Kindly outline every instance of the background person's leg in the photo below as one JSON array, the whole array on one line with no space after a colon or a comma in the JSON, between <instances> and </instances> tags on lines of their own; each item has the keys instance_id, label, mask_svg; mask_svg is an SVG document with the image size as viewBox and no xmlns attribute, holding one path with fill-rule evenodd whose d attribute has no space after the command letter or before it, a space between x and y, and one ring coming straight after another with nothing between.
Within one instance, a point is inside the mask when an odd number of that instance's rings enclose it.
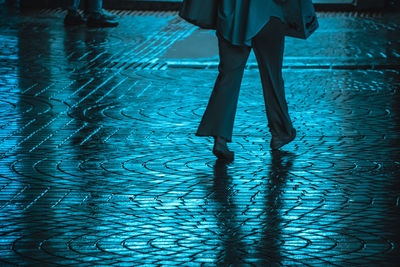
<instances>
[{"instance_id":1,"label":"background person's leg","mask_svg":"<svg viewBox=\"0 0 400 267\"><path fill-rule=\"evenodd\" d=\"M219 68L219 74L207 107L202 119L196 135L201 136L220 136L224 138L228 141L231 141L234 121L239 93L241 83L245 66L251 49L245 46L234 46L220 36L218 36L219 44L219 55L220 59Z\"/></svg>"},{"instance_id":2,"label":"background person's leg","mask_svg":"<svg viewBox=\"0 0 400 267\"><path fill-rule=\"evenodd\" d=\"M66 9L69 11L78 11L79 6L80 2L80 0L65 0L66 5Z\"/></svg>"},{"instance_id":3,"label":"background person's leg","mask_svg":"<svg viewBox=\"0 0 400 267\"><path fill-rule=\"evenodd\" d=\"M288 108L285 96L284 82L282 75L282 65L284 49L284 25L278 18L272 18L270 21L253 40L253 47L258 63L263 89L265 104L268 120L268 124L273 137L281 137L286 138L292 135L294 130L292 124L288 111Z\"/></svg>"},{"instance_id":4,"label":"background person's leg","mask_svg":"<svg viewBox=\"0 0 400 267\"><path fill-rule=\"evenodd\" d=\"M79 25L80 25L86 22L85 21L83 17L80 14L78 10L80 2L80 0L65 0L67 12L67 14L64 20L64 24L68 26Z\"/></svg>"},{"instance_id":5,"label":"background person's leg","mask_svg":"<svg viewBox=\"0 0 400 267\"><path fill-rule=\"evenodd\" d=\"M97 13L101 14L102 12L102 7L103 1L101 0L86 0L87 2L87 10L85 10L89 13Z\"/></svg>"},{"instance_id":6,"label":"background person's leg","mask_svg":"<svg viewBox=\"0 0 400 267\"><path fill-rule=\"evenodd\" d=\"M87 10L88 16L87 25L90 27L114 27L118 25L119 24L117 20L116 21L116 17L103 11L102 6L103 1L101 0L87 0Z\"/></svg>"}]
</instances>

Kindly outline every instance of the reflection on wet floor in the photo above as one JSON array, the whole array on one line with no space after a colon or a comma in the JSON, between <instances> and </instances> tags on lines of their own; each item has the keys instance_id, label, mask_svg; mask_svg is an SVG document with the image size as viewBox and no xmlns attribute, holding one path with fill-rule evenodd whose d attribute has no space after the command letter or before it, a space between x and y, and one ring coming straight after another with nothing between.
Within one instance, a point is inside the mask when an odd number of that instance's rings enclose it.
<instances>
[{"instance_id":1,"label":"reflection on wet floor","mask_svg":"<svg viewBox=\"0 0 400 267\"><path fill-rule=\"evenodd\" d=\"M284 76L289 106L299 137L283 151L272 153L269 148L270 136L264 111L260 81L254 58L250 58L243 82L231 148L235 150L236 160L229 164L216 160L211 153L211 140L195 137L194 133L203 112L217 74L217 60L213 33L199 30L179 19L175 12L134 12L121 16L120 27L113 29L64 28L62 24L63 12L59 10L21 13L3 9L0 18L0 264L45 265L194 265L315 266L392 265L400 259L398 220L400 194L399 81L400 43L398 36L400 16L396 14L371 14L367 15L320 13L321 29L308 41L287 39ZM206 44L194 50L196 43Z\"/></svg>"}]
</instances>

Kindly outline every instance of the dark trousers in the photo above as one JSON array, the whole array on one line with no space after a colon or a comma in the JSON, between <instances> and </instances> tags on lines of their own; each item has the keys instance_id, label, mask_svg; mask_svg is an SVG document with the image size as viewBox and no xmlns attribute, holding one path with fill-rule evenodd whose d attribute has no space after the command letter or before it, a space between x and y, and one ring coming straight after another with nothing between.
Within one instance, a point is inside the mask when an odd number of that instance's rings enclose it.
<instances>
[{"instance_id":1,"label":"dark trousers","mask_svg":"<svg viewBox=\"0 0 400 267\"><path fill-rule=\"evenodd\" d=\"M285 97L284 84L282 76L282 66L284 47L284 25L278 18L272 18L268 24L252 39L252 47L233 45L218 34L220 63L219 64L219 74L207 107L202 119L196 135L201 136L220 136L225 138L229 142L231 141L234 121L241 82L248 57L251 50L253 48L258 63L262 84L265 104L268 121L268 125L273 136L289 136L292 132L292 123L288 113L288 109Z\"/></svg>"},{"instance_id":2,"label":"dark trousers","mask_svg":"<svg viewBox=\"0 0 400 267\"><path fill-rule=\"evenodd\" d=\"M94 13L101 13L102 11L102 0L87 0L87 7L86 5L87 10L86 11ZM77 11L79 7L80 1L81 0L66 0L67 5L67 9L70 10Z\"/></svg>"}]
</instances>

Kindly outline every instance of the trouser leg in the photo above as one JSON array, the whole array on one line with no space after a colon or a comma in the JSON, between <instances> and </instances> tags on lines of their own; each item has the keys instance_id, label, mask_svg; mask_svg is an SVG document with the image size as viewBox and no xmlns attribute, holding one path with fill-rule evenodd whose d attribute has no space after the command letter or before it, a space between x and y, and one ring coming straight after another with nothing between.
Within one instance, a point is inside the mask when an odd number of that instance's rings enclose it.
<instances>
[{"instance_id":1,"label":"trouser leg","mask_svg":"<svg viewBox=\"0 0 400 267\"><path fill-rule=\"evenodd\" d=\"M92 13L102 13L102 0L87 0L87 12Z\"/></svg>"},{"instance_id":2,"label":"trouser leg","mask_svg":"<svg viewBox=\"0 0 400 267\"><path fill-rule=\"evenodd\" d=\"M250 51L250 47L233 45L218 35L218 40L220 61L218 69L219 69L219 73L207 107L202 119L196 135L201 136L219 136L223 137L229 142L232 138L232 133L240 87L244 70Z\"/></svg>"},{"instance_id":3,"label":"trouser leg","mask_svg":"<svg viewBox=\"0 0 400 267\"><path fill-rule=\"evenodd\" d=\"M80 2L80 0L67 0L66 3L66 8L71 11L78 11L79 6Z\"/></svg>"},{"instance_id":4,"label":"trouser leg","mask_svg":"<svg viewBox=\"0 0 400 267\"><path fill-rule=\"evenodd\" d=\"M264 98L266 109L269 127L273 136L280 136L291 135L292 131L292 123L288 112L288 108L285 96L284 83L282 75L282 66L284 47L284 25L278 18L272 18L268 24L263 28L257 36L253 38L252 44L257 60L259 68L263 89Z\"/></svg>"}]
</instances>

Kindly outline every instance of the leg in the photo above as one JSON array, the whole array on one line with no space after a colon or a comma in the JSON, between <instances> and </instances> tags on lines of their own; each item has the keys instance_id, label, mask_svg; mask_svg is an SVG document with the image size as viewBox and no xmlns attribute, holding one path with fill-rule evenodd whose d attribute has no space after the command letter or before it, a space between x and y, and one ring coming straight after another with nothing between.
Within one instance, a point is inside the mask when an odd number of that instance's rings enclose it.
<instances>
[{"instance_id":1,"label":"leg","mask_svg":"<svg viewBox=\"0 0 400 267\"><path fill-rule=\"evenodd\" d=\"M263 88L264 98L269 125L273 139L275 138L275 141L280 138L287 139L293 137L294 131L289 114L285 96L284 83L282 76L282 66L284 47L284 25L278 18L272 18L270 21L253 40L253 48L258 62Z\"/></svg>"},{"instance_id":2,"label":"leg","mask_svg":"<svg viewBox=\"0 0 400 267\"><path fill-rule=\"evenodd\" d=\"M83 17L81 15L78 10L80 2L80 0L68 0L66 1L67 7L66 5L67 10L67 14L64 20L64 24L67 26L81 25L81 24L85 23L85 21Z\"/></svg>"},{"instance_id":3,"label":"leg","mask_svg":"<svg viewBox=\"0 0 400 267\"><path fill-rule=\"evenodd\" d=\"M108 14L104 11L102 7L103 1L101 0L87 0L88 2L87 10L88 16L87 25L90 27L115 27L119 24L114 15Z\"/></svg>"},{"instance_id":4,"label":"leg","mask_svg":"<svg viewBox=\"0 0 400 267\"><path fill-rule=\"evenodd\" d=\"M81 0L67 0L66 3L66 7L68 11L75 11L77 12L79 7L80 1Z\"/></svg>"},{"instance_id":5,"label":"leg","mask_svg":"<svg viewBox=\"0 0 400 267\"><path fill-rule=\"evenodd\" d=\"M102 0L87 0L87 10L85 10L89 13L97 13L101 14L102 12Z\"/></svg>"},{"instance_id":6,"label":"leg","mask_svg":"<svg viewBox=\"0 0 400 267\"><path fill-rule=\"evenodd\" d=\"M240 87L244 70L251 48L244 46L234 46L217 34L218 38L220 62L219 65L219 74L207 107L202 119L196 135L201 136L221 136L229 142L231 141L233 127Z\"/></svg>"}]
</instances>

